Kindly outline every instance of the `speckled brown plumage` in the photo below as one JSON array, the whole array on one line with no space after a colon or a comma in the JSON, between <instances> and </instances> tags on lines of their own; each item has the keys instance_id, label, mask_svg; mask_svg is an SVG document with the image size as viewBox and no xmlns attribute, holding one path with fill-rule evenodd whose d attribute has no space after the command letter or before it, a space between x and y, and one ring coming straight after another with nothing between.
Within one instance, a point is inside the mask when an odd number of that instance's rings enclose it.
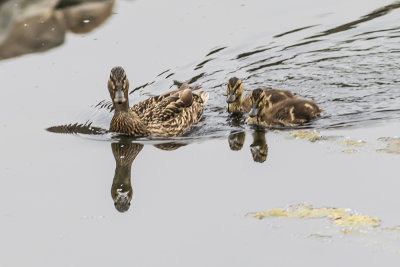
<instances>
[{"instance_id":1,"label":"speckled brown plumage","mask_svg":"<svg viewBox=\"0 0 400 267\"><path fill-rule=\"evenodd\" d=\"M154 136L178 136L182 134L199 121L201 115L208 98L208 93L202 92L196 94L191 92L200 87L190 88L187 83L183 84L180 88L155 97L150 98L137 104L131 108L129 107L128 92L129 82L122 67L114 67L111 71L108 87L115 111L110 124L110 131L121 133L136 137L153 135Z\"/></svg>"},{"instance_id":2,"label":"speckled brown plumage","mask_svg":"<svg viewBox=\"0 0 400 267\"><path fill-rule=\"evenodd\" d=\"M248 123L251 124L255 124L267 126L294 126L303 124L317 118L322 111L314 102L302 99L294 98L290 98L279 102L274 105L269 104L270 99L266 95L265 90L257 89L251 92L252 109L249 114Z\"/></svg>"},{"instance_id":3,"label":"speckled brown plumage","mask_svg":"<svg viewBox=\"0 0 400 267\"><path fill-rule=\"evenodd\" d=\"M235 77L229 79L227 87L227 102L228 104L227 111L233 113L247 113L250 111L252 103L250 97L251 97L250 93L248 96L244 97L243 96L244 89L241 80ZM291 98L296 98L290 91L286 90L281 90L269 88L263 88L259 90L265 91L265 95L269 98L269 102L268 102L271 107L281 101Z\"/></svg>"}]
</instances>

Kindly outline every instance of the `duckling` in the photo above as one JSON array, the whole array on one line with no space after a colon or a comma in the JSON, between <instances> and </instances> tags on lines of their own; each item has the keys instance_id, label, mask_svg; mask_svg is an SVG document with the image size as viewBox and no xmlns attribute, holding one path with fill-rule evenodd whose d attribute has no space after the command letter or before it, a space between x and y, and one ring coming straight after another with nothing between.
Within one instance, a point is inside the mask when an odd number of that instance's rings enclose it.
<instances>
[{"instance_id":1,"label":"duckling","mask_svg":"<svg viewBox=\"0 0 400 267\"><path fill-rule=\"evenodd\" d=\"M234 77L229 79L227 89L227 100L228 106L227 111L233 113L248 113L251 108L251 102L250 95L246 96L242 101L243 92L243 88L241 79ZM285 100L289 98L296 98L290 91L286 90L281 90L269 88L264 88L266 95L269 99L269 103L270 107L281 101Z\"/></svg>"},{"instance_id":2,"label":"duckling","mask_svg":"<svg viewBox=\"0 0 400 267\"><path fill-rule=\"evenodd\" d=\"M250 111L251 105L250 99L249 96L248 96L243 99L242 98L243 94L243 90L242 81L239 79L235 77L229 79L227 89L227 97L226 101L228 105L227 111L231 113L246 113Z\"/></svg>"},{"instance_id":3,"label":"duckling","mask_svg":"<svg viewBox=\"0 0 400 267\"><path fill-rule=\"evenodd\" d=\"M208 98L208 93L202 92L195 94L188 88L171 93L162 97L161 101L148 101L144 108L131 109L129 106L128 94L129 84L125 71L122 67L114 67L111 71L110 77L108 81L108 88L114 107L114 115L111 121L109 131L114 132L121 133L136 137L145 136L179 136L200 120L201 115Z\"/></svg>"},{"instance_id":4,"label":"duckling","mask_svg":"<svg viewBox=\"0 0 400 267\"><path fill-rule=\"evenodd\" d=\"M295 126L303 124L317 118L322 111L314 102L296 98L290 98L271 106L270 100L262 89L257 89L252 91L250 96L252 105L249 115L248 124L255 124L267 126Z\"/></svg>"}]
</instances>

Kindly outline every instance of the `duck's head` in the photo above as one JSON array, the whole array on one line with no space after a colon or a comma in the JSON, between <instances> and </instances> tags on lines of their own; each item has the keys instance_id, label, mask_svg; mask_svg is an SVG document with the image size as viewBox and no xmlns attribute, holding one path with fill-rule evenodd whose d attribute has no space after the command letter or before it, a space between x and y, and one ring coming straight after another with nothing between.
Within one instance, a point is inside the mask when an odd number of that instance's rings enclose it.
<instances>
[{"instance_id":1,"label":"duck's head","mask_svg":"<svg viewBox=\"0 0 400 267\"><path fill-rule=\"evenodd\" d=\"M227 97L226 102L229 104L233 103L236 101L240 100L243 93L243 89L241 80L235 77L229 79L227 87Z\"/></svg>"},{"instance_id":2,"label":"duck's head","mask_svg":"<svg viewBox=\"0 0 400 267\"><path fill-rule=\"evenodd\" d=\"M114 104L114 106L116 105L120 105L128 102L128 97L129 81L123 68L118 66L119 67L116 67L112 68L108 82L108 88L110 95L111 98Z\"/></svg>"},{"instance_id":3,"label":"duck's head","mask_svg":"<svg viewBox=\"0 0 400 267\"><path fill-rule=\"evenodd\" d=\"M267 98L264 90L260 89L256 89L252 91L250 95L251 104L252 104L249 114L250 117L255 117L265 108L267 103L266 104Z\"/></svg>"}]
</instances>

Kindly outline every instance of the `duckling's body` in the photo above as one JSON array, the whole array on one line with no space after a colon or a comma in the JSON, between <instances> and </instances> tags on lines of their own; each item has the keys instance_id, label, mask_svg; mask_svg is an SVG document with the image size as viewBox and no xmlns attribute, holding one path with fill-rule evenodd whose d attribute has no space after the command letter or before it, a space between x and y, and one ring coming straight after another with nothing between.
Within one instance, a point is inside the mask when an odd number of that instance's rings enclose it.
<instances>
[{"instance_id":1,"label":"duckling's body","mask_svg":"<svg viewBox=\"0 0 400 267\"><path fill-rule=\"evenodd\" d=\"M109 90L115 111L110 124L110 132L116 132L138 137L153 135L154 136L177 136L182 134L190 128L194 124L198 122L208 98L208 93L202 92L195 94L188 88L181 88L156 97L151 98L142 102L131 108L129 107L128 94L129 82L122 67L116 67L112 69L108 85Z\"/></svg>"},{"instance_id":2,"label":"duckling's body","mask_svg":"<svg viewBox=\"0 0 400 267\"><path fill-rule=\"evenodd\" d=\"M252 104L252 108L249 114L250 116L248 120L248 124L256 124L266 126L295 126L303 124L317 118L322 111L318 106L318 105L311 101L295 98L289 98L271 106L268 98L262 90L256 89L251 93Z\"/></svg>"},{"instance_id":3,"label":"duckling's body","mask_svg":"<svg viewBox=\"0 0 400 267\"><path fill-rule=\"evenodd\" d=\"M233 113L248 113L251 108L251 94L243 98L243 88L241 80L235 77L229 79L228 83L227 92L227 100L228 106L227 111ZM269 100L270 107L284 100L291 98L296 98L290 91L286 90L281 90L269 88L264 88L260 90L264 91L266 96Z\"/></svg>"},{"instance_id":4,"label":"duckling's body","mask_svg":"<svg viewBox=\"0 0 400 267\"><path fill-rule=\"evenodd\" d=\"M285 100L290 99L297 98L288 90L281 90L269 88L263 88L265 89L261 89L265 92L266 97L269 101L268 100L269 108ZM250 96L249 94L249 98L250 100ZM251 99L250 102L251 104Z\"/></svg>"}]
</instances>

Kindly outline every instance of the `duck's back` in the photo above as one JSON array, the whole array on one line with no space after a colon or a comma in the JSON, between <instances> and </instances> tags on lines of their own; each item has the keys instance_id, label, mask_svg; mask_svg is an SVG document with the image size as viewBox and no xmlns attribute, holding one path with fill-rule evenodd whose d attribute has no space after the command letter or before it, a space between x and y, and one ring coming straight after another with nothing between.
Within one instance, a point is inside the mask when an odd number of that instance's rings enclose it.
<instances>
[{"instance_id":1,"label":"duck's back","mask_svg":"<svg viewBox=\"0 0 400 267\"><path fill-rule=\"evenodd\" d=\"M182 134L199 121L203 110L208 98L208 93L200 92L197 94L191 94L192 99L185 99L177 94L167 97L148 110L143 116L142 119L147 125L147 129L154 135L159 136L178 136ZM190 100L190 103L186 102Z\"/></svg>"},{"instance_id":2,"label":"duck's back","mask_svg":"<svg viewBox=\"0 0 400 267\"><path fill-rule=\"evenodd\" d=\"M263 89L265 92L268 99L269 97L269 101L273 107L273 105L275 105L280 102L290 99L295 98L295 97L290 91L286 90L281 90L269 88L265 88Z\"/></svg>"},{"instance_id":3,"label":"duck's back","mask_svg":"<svg viewBox=\"0 0 400 267\"><path fill-rule=\"evenodd\" d=\"M286 126L290 126L299 125L307 122L318 117L321 112L321 109L314 102L306 100L293 98L295 99L290 99L280 102L270 109L267 115L269 117L268 120L272 120L274 124L280 124Z\"/></svg>"}]
</instances>

